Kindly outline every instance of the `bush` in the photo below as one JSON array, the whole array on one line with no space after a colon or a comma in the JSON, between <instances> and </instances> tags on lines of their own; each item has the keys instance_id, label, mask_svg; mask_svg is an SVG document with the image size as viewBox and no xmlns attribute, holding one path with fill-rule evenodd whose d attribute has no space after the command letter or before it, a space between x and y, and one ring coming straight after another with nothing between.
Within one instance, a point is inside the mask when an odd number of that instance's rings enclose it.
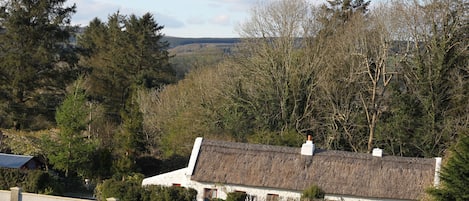
<instances>
[{"instance_id":1,"label":"bush","mask_svg":"<svg viewBox=\"0 0 469 201\"><path fill-rule=\"evenodd\" d=\"M194 189L189 188L189 189L181 187L175 187L177 186L170 187L151 185L149 186L145 186L144 188L144 192L143 201L175 201L173 200L182 201L191 201L195 200L197 195L197 191Z\"/></svg>"},{"instance_id":2,"label":"bush","mask_svg":"<svg viewBox=\"0 0 469 201\"><path fill-rule=\"evenodd\" d=\"M104 201L108 198L112 197L117 198L121 201L187 201L192 201L196 199L197 191L193 189L188 189L181 187L173 187L159 186L153 185L142 187L140 177L136 176L136 177L127 178L126 180L122 180L110 179L106 180L96 188L96 193L98 201Z\"/></svg>"},{"instance_id":3,"label":"bush","mask_svg":"<svg viewBox=\"0 0 469 201\"><path fill-rule=\"evenodd\" d=\"M61 185L58 178L53 176L49 173L44 171L38 170L29 170L9 169L5 169L1 168L0 171L0 189L8 190L12 187L22 187L25 192L37 193L44 194L59 194L62 190Z\"/></svg>"},{"instance_id":4,"label":"bush","mask_svg":"<svg viewBox=\"0 0 469 201\"><path fill-rule=\"evenodd\" d=\"M101 184L97 186L96 191L97 199L101 201L106 201L106 198L112 197L117 198L122 201L139 201L143 200L141 199L142 191L141 182L134 181L130 180L126 181L124 180L108 179Z\"/></svg>"},{"instance_id":5,"label":"bush","mask_svg":"<svg viewBox=\"0 0 469 201\"><path fill-rule=\"evenodd\" d=\"M227 198L226 201L245 201L247 196L247 194L242 192L231 192L227 194Z\"/></svg>"},{"instance_id":6,"label":"bush","mask_svg":"<svg viewBox=\"0 0 469 201\"><path fill-rule=\"evenodd\" d=\"M303 191L301 198L303 200L308 200L323 199L325 194L325 192L316 185L312 185L312 186Z\"/></svg>"},{"instance_id":7,"label":"bush","mask_svg":"<svg viewBox=\"0 0 469 201\"><path fill-rule=\"evenodd\" d=\"M0 168L0 189L4 190L8 190L12 187L18 186L22 186L21 184L26 180L27 174L25 171L21 171L17 169L8 169Z\"/></svg>"}]
</instances>

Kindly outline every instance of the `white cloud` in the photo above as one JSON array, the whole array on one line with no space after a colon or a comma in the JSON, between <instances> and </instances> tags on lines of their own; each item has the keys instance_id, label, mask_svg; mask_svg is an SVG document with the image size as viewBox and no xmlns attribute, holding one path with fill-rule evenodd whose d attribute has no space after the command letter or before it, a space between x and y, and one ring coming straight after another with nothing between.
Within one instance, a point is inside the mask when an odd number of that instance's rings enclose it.
<instances>
[{"instance_id":1,"label":"white cloud","mask_svg":"<svg viewBox=\"0 0 469 201\"><path fill-rule=\"evenodd\" d=\"M219 15L212 18L211 22L218 25L230 25L231 21L229 16L227 15Z\"/></svg>"},{"instance_id":2,"label":"white cloud","mask_svg":"<svg viewBox=\"0 0 469 201\"><path fill-rule=\"evenodd\" d=\"M186 21L188 24L197 25L205 24L206 22L206 21L203 17L199 16L195 17L191 17L186 20Z\"/></svg>"},{"instance_id":3,"label":"white cloud","mask_svg":"<svg viewBox=\"0 0 469 201\"><path fill-rule=\"evenodd\" d=\"M154 14L155 19L159 25L164 25L166 29L167 27L174 28L179 28L184 26L185 24L181 21L174 17L158 13L156 14Z\"/></svg>"},{"instance_id":4,"label":"white cloud","mask_svg":"<svg viewBox=\"0 0 469 201\"><path fill-rule=\"evenodd\" d=\"M215 5L221 7L221 6L225 6L227 9L228 10L234 12L245 12L249 11L250 8L258 2L258 0L209 0L212 2L211 5Z\"/></svg>"},{"instance_id":5,"label":"white cloud","mask_svg":"<svg viewBox=\"0 0 469 201\"><path fill-rule=\"evenodd\" d=\"M107 21L109 15L116 13L118 11L124 15L129 15L134 14L137 16L141 16L149 11L147 11L127 7L109 2L102 1L96 0L69 0L66 5L72 5L75 3L77 6L75 15L72 16L72 24L84 26L88 25L90 21L96 17L103 21ZM176 18L168 15L157 13L151 13L154 15L155 19L159 25L163 25L166 27L178 28L184 26L184 23Z\"/></svg>"}]
</instances>

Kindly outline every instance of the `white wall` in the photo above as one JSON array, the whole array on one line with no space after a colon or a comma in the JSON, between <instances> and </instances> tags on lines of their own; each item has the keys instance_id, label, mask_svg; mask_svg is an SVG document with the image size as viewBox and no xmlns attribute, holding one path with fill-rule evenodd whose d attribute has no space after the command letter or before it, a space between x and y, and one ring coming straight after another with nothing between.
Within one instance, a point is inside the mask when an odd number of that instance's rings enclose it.
<instances>
[{"instance_id":1,"label":"white wall","mask_svg":"<svg viewBox=\"0 0 469 201\"><path fill-rule=\"evenodd\" d=\"M248 195L252 195L256 196L257 200L258 201L266 200L267 194L275 194L279 195L280 201L287 201L299 200L301 196L301 192L292 191L275 189L272 188L254 187L240 185L222 184L205 183L201 182L191 181L188 187L196 189L198 193L197 198L198 201L203 201L203 196L204 188L217 189L217 198L226 199L227 193L231 192L240 191L246 192Z\"/></svg>"},{"instance_id":2,"label":"white wall","mask_svg":"<svg viewBox=\"0 0 469 201\"><path fill-rule=\"evenodd\" d=\"M81 199L64 197L54 196L45 195L29 193L22 193L22 197L21 201L91 201L87 199Z\"/></svg>"},{"instance_id":3,"label":"white wall","mask_svg":"<svg viewBox=\"0 0 469 201\"><path fill-rule=\"evenodd\" d=\"M188 168L184 168L182 169L181 169L166 173L147 178L143 179L142 184L143 185L158 185L171 186L176 183L181 185L182 186L186 187L187 186L189 181L190 181L190 176L186 175Z\"/></svg>"},{"instance_id":4,"label":"white wall","mask_svg":"<svg viewBox=\"0 0 469 201\"><path fill-rule=\"evenodd\" d=\"M365 198L352 196L338 195L325 195L325 200L332 201L406 201L404 200L391 199L375 198Z\"/></svg>"},{"instance_id":5,"label":"white wall","mask_svg":"<svg viewBox=\"0 0 469 201\"><path fill-rule=\"evenodd\" d=\"M197 200L202 201L205 188L217 189L217 198L226 199L227 193L237 191L241 191L245 192L250 195L255 195L258 201L265 200L266 194L277 194L281 199L279 200L286 200L290 198L294 200L298 200L301 196L301 192L281 190L271 188L253 187L246 186L240 185L220 184L206 183L194 181L190 181L190 177L188 174L188 168L181 169L170 172L152 177L143 179L142 185L160 185L171 186L174 184L179 184L183 187L193 188L198 191Z\"/></svg>"},{"instance_id":6,"label":"white wall","mask_svg":"<svg viewBox=\"0 0 469 201\"><path fill-rule=\"evenodd\" d=\"M11 193L12 192L4 190L0 190L0 201L10 201L10 197Z\"/></svg>"},{"instance_id":7,"label":"white wall","mask_svg":"<svg viewBox=\"0 0 469 201\"><path fill-rule=\"evenodd\" d=\"M53 196L38 194L21 192L21 199L18 201L91 201L93 200L83 199L71 198L65 197ZM0 201L10 201L11 199L11 191L1 190L0 191Z\"/></svg>"},{"instance_id":8,"label":"white wall","mask_svg":"<svg viewBox=\"0 0 469 201\"><path fill-rule=\"evenodd\" d=\"M301 194L302 192L260 187L253 187L240 185L222 184L211 183L203 182L191 181L189 175L187 175L187 168L180 169L170 172L152 177L144 179L141 185L158 185L171 186L174 184L179 184L183 187L193 188L198 191L197 200L199 201L203 201L204 192L204 188L217 189L217 198L226 199L227 193L237 191L241 191L245 192L250 195L253 195L257 197L257 201L261 201L266 200L267 194L278 194L281 201L287 201L300 200ZM324 200L337 201L403 201L401 200L392 199L372 198L366 198L350 196L340 195L326 195Z\"/></svg>"}]
</instances>

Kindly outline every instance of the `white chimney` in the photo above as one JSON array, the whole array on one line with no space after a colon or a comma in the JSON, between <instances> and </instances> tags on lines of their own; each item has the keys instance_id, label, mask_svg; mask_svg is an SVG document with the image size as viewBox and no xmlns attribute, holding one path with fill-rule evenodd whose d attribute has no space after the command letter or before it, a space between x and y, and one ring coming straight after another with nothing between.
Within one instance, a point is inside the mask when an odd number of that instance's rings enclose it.
<instances>
[{"instance_id":1,"label":"white chimney","mask_svg":"<svg viewBox=\"0 0 469 201\"><path fill-rule=\"evenodd\" d=\"M308 138L306 142L302 145L301 151L301 155L313 156L312 155L314 154L315 146L313 143L312 139L312 135L310 134L308 134Z\"/></svg>"},{"instance_id":2,"label":"white chimney","mask_svg":"<svg viewBox=\"0 0 469 201\"><path fill-rule=\"evenodd\" d=\"M440 174L442 159L441 157L436 157L435 160L435 168L434 183L434 187L438 187L440 184Z\"/></svg>"},{"instance_id":3,"label":"white chimney","mask_svg":"<svg viewBox=\"0 0 469 201\"><path fill-rule=\"evenodd\" d=\"M378 157L382 157L383 150L379 148L374 148L372 151L372 156Z\"/></svg>"}]
</instances>

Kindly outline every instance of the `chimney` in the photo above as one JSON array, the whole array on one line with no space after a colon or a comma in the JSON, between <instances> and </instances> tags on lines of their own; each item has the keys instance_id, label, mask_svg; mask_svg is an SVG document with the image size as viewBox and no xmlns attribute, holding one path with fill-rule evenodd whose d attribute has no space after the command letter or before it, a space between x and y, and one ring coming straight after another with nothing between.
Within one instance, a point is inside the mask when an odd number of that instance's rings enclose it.
<instances>
[{"instance_id":1,"label":"chimney","mask_svg":"<svg viewBox=\"0 0 469 201\"><path fill-rule=\"evenodd\" d=\"M378 157L382 157L383 150L379 148L374 148L372 151L372 156Z\"/></svg>"},{"instance_id":2,"label":"chimney","mask_svg":"<svg viewBox=\"0 0 469 201\"><path fill-rule=\"evenodd\" d=\"M441 157L436 157L435 160L435 168L434 183L434 187L439 187L440 183L440 174L442 159Z\"/></svg>"},{"instance_id":3,"label":"chimney","mask_svg":"<svg viewBox=\"0 0 469 201\"><path fill-rule=\"evenodd\" d=\"M312 138L312 134L309 130L307 133L307 140L302 146L301 151L301 155L312 156L314 153L315 145L313 143Z\"/></svg>"}]
</instances>

